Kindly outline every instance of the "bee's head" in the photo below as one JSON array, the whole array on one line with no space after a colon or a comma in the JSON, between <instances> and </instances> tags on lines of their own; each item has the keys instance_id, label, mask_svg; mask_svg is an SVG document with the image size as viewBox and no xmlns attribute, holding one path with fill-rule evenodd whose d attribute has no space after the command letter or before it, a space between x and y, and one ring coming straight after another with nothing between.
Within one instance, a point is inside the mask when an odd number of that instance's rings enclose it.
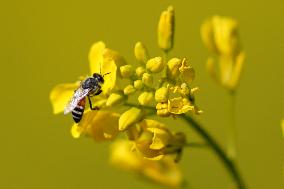
<instances>
[{"instance_id":1,"label":"bee's head","mask_svg":"<svg viewBox=\"0 0 284 189\"><path fill-rule=\"evenodd\" d=\"M95 79L100 83L104 83L104 79L102 75L97 73L94 73L93 76L94 80Z\"/></svg>"}]
</instances>

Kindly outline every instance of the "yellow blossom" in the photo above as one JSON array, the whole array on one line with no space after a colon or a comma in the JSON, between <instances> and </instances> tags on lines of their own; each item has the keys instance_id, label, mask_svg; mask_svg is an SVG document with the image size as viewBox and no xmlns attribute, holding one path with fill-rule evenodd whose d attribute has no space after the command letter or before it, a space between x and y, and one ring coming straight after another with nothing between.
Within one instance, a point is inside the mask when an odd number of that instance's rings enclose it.
<instances>
[{"instance_id":1,"label":"yellow blossom","mask_svg":"<svg viewBox=\"0 0 284 189\"><path fill-rule=\"evenodd\" d=\"M119 132L118 127L119 114L113 113L114 112L104 111L102 110L98 111L87 110L84 114L81 121L77 124L74 124L71 129L71 133L74 138L78 138L79 137L83 134L92 137L94 140L99 141L111 140L117 136L118 132Z\"/></svg>"},{"instance_id":2,"label":"yellow blossom","mask_svg":"<svg viewBox=\"0 0 284 189\"><path fill-rule=\"evenodd\" d=\"M144 92L140 94L138 98L138 101L140 105L148 105L152 102L153 98L153 93L151 92Z\"/></svg>"},{"instance_id":3,"label":"yellow blossom","mask_svg":"<svg viewBox=\"0 0 284 189\"><path fill-rule=\"evenodd\" d=\"M167 51L171 50L173 46L174 30L174 26L175 22L174 17L174 8L171 6L169 6L166 10L161 13L160 19L158 25L158 44L160 48L167 52Z\"/></svg>"},{"instance_id":4,"label":"yellow blossom","mask_svg":"<svg viewBox=\"0 0 284 189\"><path fill-rule=\"evenodd\" d=\"M133 142L123 140L119 140L114 142L111 147L111 153L110 160L111 164L115 166L124 170L131 171L143 176L157 183L170 187L176 188L180 186L182 182L182 175L177 165L170 157L166 157L158 161L154 161L148 160L138 155L133 149Z\"/></svg>"},{"instance_id":5,"label":"yellow blossom","mask_svg":"<svg viewBox=\"0 0 284 189\"><path fill-rule=\"evenodd\" d=\"M137 42L135 45L134 52L136 59L141 62L146 63L148 59L148 53L146 48L145 45L140 42Z\"/></svg>"},{"instance_id":6,"label":"yellow blossom","mask_svg":"<svg viewBox=\"0 0 284 189\"><path fill-rule=\"evenodd\" d=\"M119 119L119 130L122 131L126 130L129 127L140 121L144 118L145 114L146 113L142 110L137 108L132 107L134 108L131 108L122 114Z\"/></svg>"},{"instance_id":7,"label":"yellow blossom","mask_svg":"<svg viewBox=\"0 0 284 189\"><path fill-rule=\"evenodd\" d=\"M182 147L185 143L185 138L181 138L180 136L176 137L176 135L170 132L167 127L163 124L157 121L148 119L146 119L139 123L143 131L139 138L135 140L135 146L137 150L143 157L154 160L158 160L164 157L165 155L179 153Z\"/></svg>"},{"instance_id":8,"label":"yellow blossom","mask_svg":"<svg viewBox=\"0 0 284 189\"><path fill-rule=\"evenodd\" d=\"M194 107L187 98L177 97L179 98L175 98L169 99L168 104L168 108L169 112L173 113L174 114L179 114L186 113L186 112L194 110Z\"/></svg>"},{"instance_id":9,"label":"yellow blossom","mask_svg":"<svg viewBox=\"0 0 284 189\"><path fill-rule=\"evenodd\" d=\"M164 67L164 63L163 62L162 57L154 57L156 58L149 59L147 62L146 66L147 70L151 71L153 73L157 73L162 71Z\"/></svg>"},{"instance_id":10,"label":"yellow blossom","mask_svg":"<svg viewBox=\"0 0 284 189\"><path fill-rule=\"evenodd\" d=\"M121 86L121 85L120 78L121 80L120 74L116 74L119 70L118 68L124 65L126 65L126 62L123 57L118 54L117 52L110 49L106 48L104 43L102 42L98 42L92 45L89 55L89 59L90 63L91 73L99 73L104 74L109 73L106 77L104 84L102 87L102 90L104 94L110 94L113 89L122 87Z\"/></svg>"}]
</instances>

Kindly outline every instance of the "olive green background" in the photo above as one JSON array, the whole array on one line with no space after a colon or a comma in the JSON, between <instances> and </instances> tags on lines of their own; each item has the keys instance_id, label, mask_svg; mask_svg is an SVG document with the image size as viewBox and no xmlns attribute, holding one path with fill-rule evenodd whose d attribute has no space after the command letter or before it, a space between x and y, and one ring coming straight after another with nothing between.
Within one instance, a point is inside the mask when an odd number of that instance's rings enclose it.
<instances>
[{"instance_id":1,"label":"olive green background","mask_svg":"<svg viewBox=\"0 0 284 189\"><path fill-rule=\"evenodd\" d=\"M73 82L78 76L89 73L88 52L92 43L101 40L105 41L107 46L120 52L130 63L134 61L133 48L136 41L144 41L153 57L162 54L156 44L156 29L160 12L171 4L176 8L176 30L175 47L170 56L187 57L196 70L197 75L194 85L200 86L201 90L197 97L197 102L204 113L198 118L222 145L225 141L225 128L228 123L229 98L225 91L214 83L205 71L205 60L210 55L201 42L199 31L202 21L207 17L217 14L234 17L239 21L241 38L247 56L237 100L238 145L239 149L238 160L241 171L251 189L283 189L283 168L284 164L283 139L280 127L280 121L284 116L284 81L283 77L284 71L283 57L284 53L284 4L282 0L228 1L223 0L207 1L178 1L162 0L132 1L106 1L84 0L54 1L21 0L16 1L1 1L0 6L1 101L0 160L0 188L59 188L95 188L99 189L118 188L162 188L140 179L136 176L113 168L108 163L108 143L98 144L87 138L75 140L70 136L71 116L53 115L49 97L50 90L58 83ZM186 149L180 165L189 184L194 189L227 188L229 178L227 173L213 153L203 149ZM186 132L192 140L198 139L193 131L178 121L180 129Z\"/></svg>"}]
</instances>

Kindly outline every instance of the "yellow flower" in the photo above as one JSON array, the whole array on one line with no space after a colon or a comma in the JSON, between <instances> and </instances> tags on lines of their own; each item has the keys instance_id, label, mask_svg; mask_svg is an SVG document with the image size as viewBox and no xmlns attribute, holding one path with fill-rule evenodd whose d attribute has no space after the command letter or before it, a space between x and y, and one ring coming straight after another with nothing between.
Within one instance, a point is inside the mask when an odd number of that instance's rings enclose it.
<instances>
[{"instance_id":1,"label":"yellow flower","mask_svg":"<svg viewBox=\"0 0 284 189\"><path fill-rule=\"evenodd\" d=\"M176 154L178 155L181 150L183 146L186 142L185 137L183 138L170 132L167 127L163 124L157 121L153 120L146 119L139 123L139 124L143 131L140 137L135 140L135 147L136 149L143 157L154 160L158 160L162 159L165 155L170 154Z\"/></svg>"},{"instance_id":2,"label":"yellow flower","mask_svg":"<svg viewBox=\"0 0 284 189\"><path fill-rule=\"evenodd\" d=\"M171 79L176 79L179 75L180 74L179 69L182 63L181 59L177 58L173 58L169 60L167 64L168 66L168 75L170 78Z\"/></svg>"},{"instance_id":3,"label":"yellow flower","mask_svg":"<svg viewBox=\"0 0 284 189\"><path fill-rule=\"evenodd\" d=\"M282 119L281 123L282 135L284 139L284 119Z\"/></svg>"},{"instance_id":4,"label":"yellow flower","mask_svg":"<svg viewBox=\"0 0 284 189\"><path fill-rule=\"evenodd\" d=\"M210 19L206 20L203 24L201 28L201 34L203 41L208 48L214 52L215 52L221 55L232 56L233 56L239 52L239 44L237 32L238 27L238 23L234 20L230 18L226 17L216 16L214 16Z\"/></svg>"},{"instance_id":5,"label":"yellow flower","mask_svg":"<svg viewBox=\"0 0 284 189\"><path fill-rule=\"evenodd\" d=\"M170 187L176 188L181 185L183 180L181 172L177 165L170 157L166 157L158 161L154 161L148 160L138 155L133 149L133 143L129 141L121 140L117 140L112 144L111 149L111 153L110 160L111 164L117 167L127 171L131 171L143 176L157 183Z\"/></svg>"},{"instance_id":6,"label":"yellow flower","mask_svg":"<svg viewBox=\"0 0 284 189\"><path fill-rule=\"evenodd\" d=\"M146 71L146 69L144 67L140 66L141 67L137 67L135 71L137 76L138 78L139 76L139 78L143 76L143 75Z\"/></svg>"},{"instance_id":7,"label":"yellow flower","mask_svg":"<svg viewBox=\"0 0 284 189\"><path fill-rule=\"evenodd\" d=\"M217 16L213 16L213 17L205 21L201 27L201 36L204 43L208 48L219 56L219 64L220 74L218 78L215 70L214 61L212 58L208 58L206 65L208 71L213 79L219 84L230 91L235 91L239 83L240 78L243 67L245 55L243 51L240 49L240 45L238 33L238 24L236 20L226 17Z\"/></svg>"},{"instance_id":8,"label":"yellow flower","mask_svg":"<svg viewBox=\"0 0 284 189\"><path fill-rule=\"evenodd\" d=\"M168 109L168 102L160 102L158 103L157 103L156 107L157 111L157 115L163 117L167 117L171 115L171 114Z\"/></svg>"},{"instance_id":9,"label":"yellow flower","mask_svg":"<svg viewBox=\"0 0 284 189\"><path fill-rule=\"evenodd\" d=\"M190 111L194 110L194 106L191 103L187 98L177 97L179 98L175 98L169 99L168 104L168 109L170 113L177 114L182 114L187 112Z\"/></svg>"},{"instance_id":10,"label":"yellow flower","mask_svg":"<svg viewBox=\"0 0 284 189\"><path fill-rule=\"evenodd\" d=\"M138 90L141 90L143 88L143 84L142 80L135 80L134 83L134 88Z\"/></svg>"},{"instance_id":11,"label":"yellow flower","mask_svg":"<svg viewBox=\"0 0 284 189\"><path fill-rule=\"evenodd\" d=\"M83 134L92 137L94 140L99 141L111 140L117 136L118 132L119 132L118 127L119 114L113 113L114 112L104 111L102 110L98 111L87 110L84 114L81 121L77 124L72 125L71 133L74 138L78 138Z\"/></svg>"},{"instance_id":12,"label":"yellow flower","mask_svg":"<svg viewBox=\"0 0 284 189\"><path fill-rule=\"evenodd\" d=\"M163 11L160 17L160 19L158 25L158 44L160 48L167 52L167 51L171 50L173 46L174 30L174 8L171 6L169 6L167 10Z\"/></svg>"},{"instance_id":13,"label":"yellow flower","mask_svg":"<svg viewBox=\"0 0 284 189\"><path fill-rule=\"evenodd\" d=\"M109 73L106 77L104 84L102 87L103 94L110 94L112 90L117 88L121 88L121 83L120 81L121 77L119 73L118 75L119 70L118 68L124 65L126 65L126 62L123 57L118 54L117 52L107 48L103 42L98 42L92 45L89 55L89 59L90 63L91 73L99 73L104 74Z\"/></svg>"},{"instance_id":14,"label":"yellow flower","mask_svg":"<svg viewBox=\"0 0 284 189\"><path fill-rule=\"evenodd\" d=\"M118 86L119 80L119 76L116 75L121 75L116 73L117 67L126 64L123 58L116 52L112 50L105 48L105 44L102 42L96 42L92 47L89 54L91 74L95 73L99 73L103 74L110 73L110 74L106 76L105 81L102 88L104 94L110 94L111 90ZM76 82L74 83L67 83L58 85L53 88L50 94L50 100L53 107L53 111L55 114L63 112L66 105L70 99L73 95L75 90L79 87L80 83ZM100 95L92 98L95 105L104 106L106 102L106 99Z\"/></svg>"}]
</instances>

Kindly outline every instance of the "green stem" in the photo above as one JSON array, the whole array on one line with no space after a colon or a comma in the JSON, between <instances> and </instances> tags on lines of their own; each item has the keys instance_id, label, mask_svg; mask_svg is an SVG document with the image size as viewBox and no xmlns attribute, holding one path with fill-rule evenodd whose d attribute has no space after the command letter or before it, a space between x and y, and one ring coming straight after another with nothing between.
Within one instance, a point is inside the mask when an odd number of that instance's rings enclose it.
<instances>
[{"instance_id":1,"label":"green stem","mask_svg":"<svg viewBox=\"0 0 284 189\"><path fill-rule=\"evenodd\" d=\"M230 123L227 128L227 152L228 156L231 160L236 161L237 151L237 144L236 146L237 140L237 134L235 114L236 106L236 93L233 92L229 94L230 101L229 105L230 105L229 109L230 117Z\"/></svg>"},{"instance_id":2,"label":"green stem","mask_svg":"<svg viewBox=\"0 0 284 189\"><path fill-rule=\"evenodd\" d=\"M220 146L210 134L197 122L192 118L191 117L186 115L182 115L181 117L188 123L189 123L192 128L204 139L216 154L222 162L228 171L232 178L236 183L238 187L238 189L246 189L245 183L244 182L235 164L232 160L230 160L226 154Z\"/></svg>"}]
</instances>

